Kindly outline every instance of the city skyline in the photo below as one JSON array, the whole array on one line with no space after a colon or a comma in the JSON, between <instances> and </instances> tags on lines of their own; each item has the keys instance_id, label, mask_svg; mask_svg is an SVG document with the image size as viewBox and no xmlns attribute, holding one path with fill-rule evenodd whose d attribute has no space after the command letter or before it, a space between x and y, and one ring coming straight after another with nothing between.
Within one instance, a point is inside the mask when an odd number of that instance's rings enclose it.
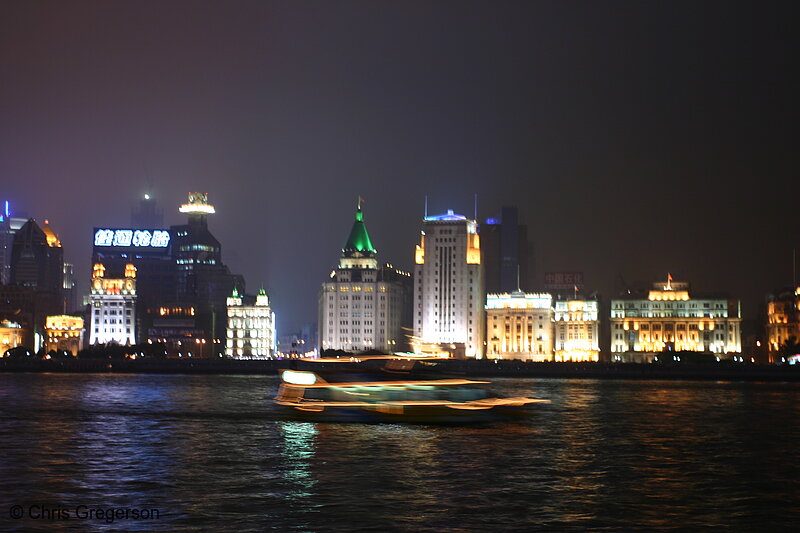
<instances>
[{"instance_id":1,"label":"city skyline","mask_svg":"<svg viewBox=\"0 0 800 533\"><path fill-rule=\"evenodd\" d=\"M772 293L793 285L795 280L788 279L782 283L769 287L756 280L755 284L760 285L756 292L759 290L763 293L763 297L757 300L743 304L742 319L761 319L765 318L758 314L765 310L767 301ZM727 294L738 299L745 300L741 295L747 292L747 288L753 288L752 284L748 285L743 285L728 287L716 286L712 289L707 287L701 287L701 292L710 292ZM315 323L316 311L317 302L315 301L312 307L314 308L307 318L299 320L295 326L285 328L283 327L279 330L280 334L284 335L299 331L307 325ZM609 301L621 295L620 290L612 290L607 293L603 293L598 287L602 282L597 285L584 282L581 288L584 293L597 293L603 298ZM644 274L639 273L632 283L622 279L606 284L606 286L613 286L615 282L626 281L626 287L632 290L637 291L645 290L653 282L643 278ZM89 290L89 281L91 281L91 266L86 267L90 269L86 276L81 276L80 270L75 278L77 282L76 285L80 291L77 297L88 296ZM520 287L525 291L529 292L542 291L547 291L547 283L544 277L545 274L553 271L540 272L534 277L535 281L528 287ZM86 239L88 243L89 251L89 258L91 258L91 247L93 242L94 234L98 227L117 228L122 228L133 227L130 222L116 225L110 224L96 224L91 229ZM75 252L65 248L64 256L66 262L72 262L79 264L83 261L83 257L75 257ZM250 287L249 292L254 292L253 287L266 287L270 289L270 297L272 298L273 291L272 287L259 282L256 280L249 280L245 278L245 282ZM279 312L289 315L303 304L295 304L294 308L288 307L285 310L282 306L278 308ZM322 276L317 284L315 280L307 280L307 284L317 288L317 297L319 292L318 285L324 282L327 276ZM279 284L274 291L280 294L282 286L288 294L299 287L286 287ZM596 278L591 271L578 271L578 273L591 280ZM487 227L486 218L478 217L478 227ZM173 222L168 214L166 221L159 227L168 228ZM683 274L677 274L677 276L687 280L694 286L701 286ZM404 263L402 261L390 261L403 270ZM53 230L60 240L62 237L57 225ZM359 204L363 202L366 206L366 200L360 196L356 196ZM30 216L30 213L25 213L25 219L32 218L38 221L42 219ZM652 277L657 278L663 274L663 271L656 271ZM419 222L419 228L425 222L425 217L421 216ZM152 192L147 194L148 199L154 199L155 195ZM679 268L669 272L673 272L680 273L684 271ZM175 211L179 213L179 217L184 217L185 215L180 214L176 203ZM444 215L454 211L450 209L440 214ZM324 272L329 273L330 268L323 268ZM156 203L156 207L162 208L165 206ZM91 265L92 261L86 260L87 265ZM380 219L380 214L377 214L373 217ZM214 229L214 223L210 222L211 228ZM385 262L391 259L384 256ZM229 252L229 248L226 248L226 256ZM234 250L233 255L240 256ZM436 216L429 211L429 216ZM523 207L520 211L524 213L525 209ZM371 221L371 225L379 225ZM12 216L16 216L14 212L12 210ZM181 222L177 218L174 222ZM408 269L413 271L413 266ZM341 247L337 251L341 253ZM165 212L169 213L168 207ZM792 261L791 256L788 261ZM49 225L49 219L44 219L48 221ZM428 199L425 199L426 204Z\"/></svg>"},{"instance_id":2,"label":"city skyline","mask_svg":"<svg viewBox=\"0 0 800 533\"><path fill-rule=\"evenodd\" d=\"M241 2L235 6L195 1L189 11L180 4L93 4L92 10L57 4L7 3L0 7L0 63L5 69L0 91L0 170L2 198L41 221L47 217L60 236L82 293L87 291L92 226L128 227L130 209L146 191L156 196L168 226L183 221L175 207L190 190L208 191L218 211L209 224L225 247L224 260L253 287L266 286L286 332L314 319L318 287L339 251L341 229L350 223L342 206L361 194L381 256L410 271L426 195L430 212L471 212L475 193L481 221L508 205L517 205L534 247L535 272L584 271L586 286L610 298L618 279L643 285L668 271L708 291L728 290L742 299L744 318L754 318L769 291L792 282L792 249L797 245L791 189L793 116L786 111L797 86L788 75L792 37L790 4L775 3L758 12L745 2L712 2L671 6L633 2L584 5L509 2L501 11L491 3L340 4L332 11L313 3Z\"/></svg>"}]
</instances>

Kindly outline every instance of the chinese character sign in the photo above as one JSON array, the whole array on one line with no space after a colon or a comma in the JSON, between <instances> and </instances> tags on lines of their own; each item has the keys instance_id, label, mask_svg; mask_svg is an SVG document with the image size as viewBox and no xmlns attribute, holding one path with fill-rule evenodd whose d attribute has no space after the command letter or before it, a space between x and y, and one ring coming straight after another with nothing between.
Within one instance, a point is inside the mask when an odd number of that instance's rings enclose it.
<instances>
[{"instance_id":1,"label":"chinese character sign","mask_svg":"<svg viewBox=\"0 0 800 533\"><path fill-rule=\"evenodd\" d=\"M96 229L94 236L94 245L100 247L126 247L149 248L165 248L169 246L170 238L170 234L168 230L143 230L121 229Z\"/></svg>"}]
</instances>

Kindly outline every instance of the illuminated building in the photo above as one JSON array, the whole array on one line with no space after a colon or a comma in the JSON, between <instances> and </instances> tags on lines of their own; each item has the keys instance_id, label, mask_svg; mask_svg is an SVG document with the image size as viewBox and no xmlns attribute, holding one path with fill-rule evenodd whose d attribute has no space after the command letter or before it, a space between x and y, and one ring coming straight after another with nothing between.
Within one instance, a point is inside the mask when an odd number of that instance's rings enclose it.
<instances>
[{"instance_id":1,"label":"illuminated building","mask_svg":"<svg viewBox=\"0 0 800 533\"><path fill-rule=\"evenodd\" d=\"M12 253L10 283L29 287L39 290L50 291L60 297L63 290L63 252L60 241L54 233L47 222L41 227L31 218L14 234Z\"/></svg>"},{"instance_id":2,"label":"illuminated building","mask_svg":"<svg viewBox=\"0 0 800 533\"><path fill-rule=\"evenodd\" d=\"M14 235L27 221L27 218L17 217L12 216L10 208L9 202L5 200L0 211L0 284L9 284L11 279L11 266Z\"/></svg>"},{"instance_id":3,"label":"illuminated building","mask_svg":"<svg viewBox=\"0 0 800 533\"><path fill-rule=\"evenodd\" d=\"M329 280L323 283L319 296L319 350L333 350L356 351L377 350L391 353L398 350L405 343L401 329L404 323L404 303L409 293L410 274L395 269L388 264L378 268L377 251L373 246L363 219L363 215L359 200L353 225L339 260L338 268L332 271Z\"/></svg>"},{"instance_id":4,"label":"illuminated building","mask_svg":"<svg viewBox=\"0 0 800 533\"><path fill-rule=\"evenodd\" d=\"M170 230L161 228L136 226L129 228L114 228L102 227L94 228L92 265L102 264L108 272L123 272L128 264L132 264L136 269L136 322L137 343L145 343L154 315L147 310L173 304L176 299L176 277L175 264L171 254L173 237Z\"/></svg>"},{"instance_id":5,"label":"illuminated building","mask_svg":"<svg viewBox=\"0 0 800 533\"><path fill-rule=\"evenodd\" d=\"M63 284L63 250L60 242L46 220L41 228L33 219L29 219L14 233L11 257L10 284L3 288L6 306L13 308L15 315L11 318L22 325L25 332L25 345L37 352L44 343L45 316L64 313L65 307Z\"/></svg>"},{"instance_id":6,"label":"illuminated building","mask_svg":"<svg viewBox=\"0 0 800 533\"><path fill-rule=\"evenodd\" d=\"M83 345L84 321L81 317L65 315L59 315L57 316L48 316L46 320L46 335L45 350L67 351L76 356Z\"/></svg>"},{"instance_id":7,"label":"illuminated building","mask_svg":"<svg viewBox=\"0 0 800 533\"><path fill-rule=\"evenodd\" d=\"M232 293L227 299L227 311L228 321L226 347L226 356L236 358L273 358L275 354L276 343L275 328L275 313L271 310L268 296L262 287L255 297L240 295L235 288Z\"/></svg>"},{"instance_id":8,"label":"illuminated building","mask_svg":"<svg viewBox=\"0 0 800 533\"><path fill-rule=\"evenodd\" d=\"M0 285L0 321L6 319L20 325L23 337L22 345L34 352L38 351L43 345L45 337L46 316L61 313L63 304L59 296L51 291L39 290L33 287L18 285Z\"/></svg>"},{"instance_id":9,"label":"illuminated building","mask_svg":"<svg viewBox=\"0 0 800 533\"><path fill-rule=\"evenodd\" d=\"M530 255L531 245L528 239L527 226L518 224L518 211L516 207L503 207L499 215L487 219L486 224L480 225L479 230L485 275L485 289L487 293L510 293L521 287L530 288L529 275Z\"/></svg>"},{"instance_id":10,"label":"illuminated building","mask_svg":"<svg viewBox=\"0 0 800 533\"><path fill-rule=\"evenodd\" d=\"M235 288L243 295L244 283L241 276L233 276L222 261L220 242L211 233L208 228L208 215L215 213L215 207L209 204L207 193L190 193L187 203L180 206L179 211L188 215L188 224L170 227L173 236L172 255L176 270L176 301L181 307L195 307L197 324L205 330L205 336L213 345L211 355L224 355L225 349L227 318L227 298Z\"/></svg>"},{"instance_id":11,"label":"illuminated building","mask_svg":"<svg viewBox=\"0 0 800 533\"><path fill-rule=\"evenodd\" d=\"M595 362L599 360L599 305L596 299L579 298L575 294L573 298L555 300L555 306L554 327L555 331L555 361L559 362L580 361L591 361Z\"/></svg>"},{"instance_id":12,"label":"illuminated building","mask_svg":"<svg viewBox=\"0 0 800 533\"><path fill-rule=\"evenodd\" d=\"M476 221L448 210L445 214L425 217L423 231L415 253L414 304L414 333L418 343L414 351L420 351L420 347L438 346L440 350L448 352L457 357L482 357L484 353L484 330L485 326L484 309L485 299L480 241Z\"/></svg>"},{"instance_id":13,"label":"illuminated building","mask_svg":"<svg viewBox=\"0 0 800 533\"><path fill-rule=\"evenodd\" d=\"M6 352L12 348L23 345L24 332L20 324L5 320L0 322L0 357L2 357Z\"/></svg>"},{"instance_id":14,"label":"illuminated building","mask_svg":"<svg viewBox=\"0 0 800 533\"><path fill-rule=\"evenodd\" d=\"M738 300L715 296L691 296L688 283L674 282L669 276L667 281L656 283L647 294L631 294L611 301L611 345L612 359L616 361L652 361L663 351L692 351L719 354L737 354L741 352L740 307Z\"/></svg>"},{"instance_id":15,"label":"illuminated building","mask_svg":"<svg viewBox=\"0 0 800 533\"><path fill-rule=\"evenodd\" d=\"M767 303L767 314L766 335L768 346L768 362L781 362L781 352L784 345L791 342L800 343L800 287L794 287L781 290L769 295Z\"/></svg>"},{"instance_id":16,"label":"illuminated building","mask_svg":"<svg viewBox=\"0 0 800 533\"><path fill-rule=\"evenodd\" d=\"M550 294L525 293L518 290L511 293L487 294L486 312L487 316L487 347L486 356L490 359L515 359L531 361L551 361L553 357L553 319L552 298Z\"/></svg>"},{"instance_id":17,"label":"illuminated building","mask_svg":"<svg viewBox=\"0 0 800 533\"><path fill-rule=\"evenodd\" d=\"M167 355L177 357L188 356L209 357L213 351L213 339L207 338L205 330L198 325L195 307L172 304L146 309L148 327L146 343L150 344L163 344Z\"/></svg>"},{"instance_id":18,"label":"illuminated building","mask_svg":"<svg viewBox=\"0 0 800 533\"><path fill-rule=\"evenodd\" d=\"M123 345L136 344L135 332L136 318L136 268L132 263L128 263L122 272L109 270L101 263L94 263L91 283L90 306L90 344L106 344L113 343Z\"/></svg>"},{"instance_id":19,"label":"illuminated building","mask_svg":"<svg viewBox=\"0 0 800 533\"><path fill-rule=\"evenodd\" d=\"M63 263L63 296L65 304L65 310L72 312L77 309L74 272L74 265L70 263Z\"/></svg>"}]
</instances>

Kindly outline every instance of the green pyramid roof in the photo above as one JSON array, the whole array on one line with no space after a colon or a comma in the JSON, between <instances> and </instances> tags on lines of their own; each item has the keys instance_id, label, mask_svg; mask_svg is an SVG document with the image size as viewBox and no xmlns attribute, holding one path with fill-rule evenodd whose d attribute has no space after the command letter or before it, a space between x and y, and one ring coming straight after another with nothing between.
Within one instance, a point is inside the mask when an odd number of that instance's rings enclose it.
<instances>
[{"instance_id":1,"label":"green pyramid roof","mask_svg":"<svg viewBox=\"0 0 800 533\"><path fill-rule=\"evenodd\" d=\"M363 214L361 210L360 199L359 199L354 222L347 241L342 251L347 255L357 252L366 255L375 255L377 251L372 244L365 224L363 221Z\"/></svg>"}]
</instances>

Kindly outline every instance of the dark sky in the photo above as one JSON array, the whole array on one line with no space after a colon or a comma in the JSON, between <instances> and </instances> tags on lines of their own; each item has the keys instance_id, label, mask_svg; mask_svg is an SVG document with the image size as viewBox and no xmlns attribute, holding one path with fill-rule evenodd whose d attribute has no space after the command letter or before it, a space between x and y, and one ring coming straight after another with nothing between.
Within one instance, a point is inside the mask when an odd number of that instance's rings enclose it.
<instances>
[{"instance_id":1,"label":"dark sky","mask_svg":"<svg viewBox=\"0 0 800 533\"><path fill-rule=\"evenodd\" d=\"M473 193L479 194L479 216L486 218L504 205L518 205L536 248L536 270L585 270L587 286L610 295L618 275L630 283L673 277L692 282L695 290L723 290L742 296L745 316L753 316L766 291L792 280L792 248L797 242L797 81L797 12L791 3L759 2L389 1L47 2L0 2L0 196L37 219L50 218L86 290L94 225L128 226L130 210L149 183L170 224L185 220L176 210L190 190L206 191L217 208L209 226L223 244L223 258L233 271L245 275L250 292L264 284L272 296L281 334L315 320L317 289L335 263L350 229L356 197L365 197L365 218L381 259L410 269L426 193L432 210L471 213Z\"/></svg>"}]
</instances>

